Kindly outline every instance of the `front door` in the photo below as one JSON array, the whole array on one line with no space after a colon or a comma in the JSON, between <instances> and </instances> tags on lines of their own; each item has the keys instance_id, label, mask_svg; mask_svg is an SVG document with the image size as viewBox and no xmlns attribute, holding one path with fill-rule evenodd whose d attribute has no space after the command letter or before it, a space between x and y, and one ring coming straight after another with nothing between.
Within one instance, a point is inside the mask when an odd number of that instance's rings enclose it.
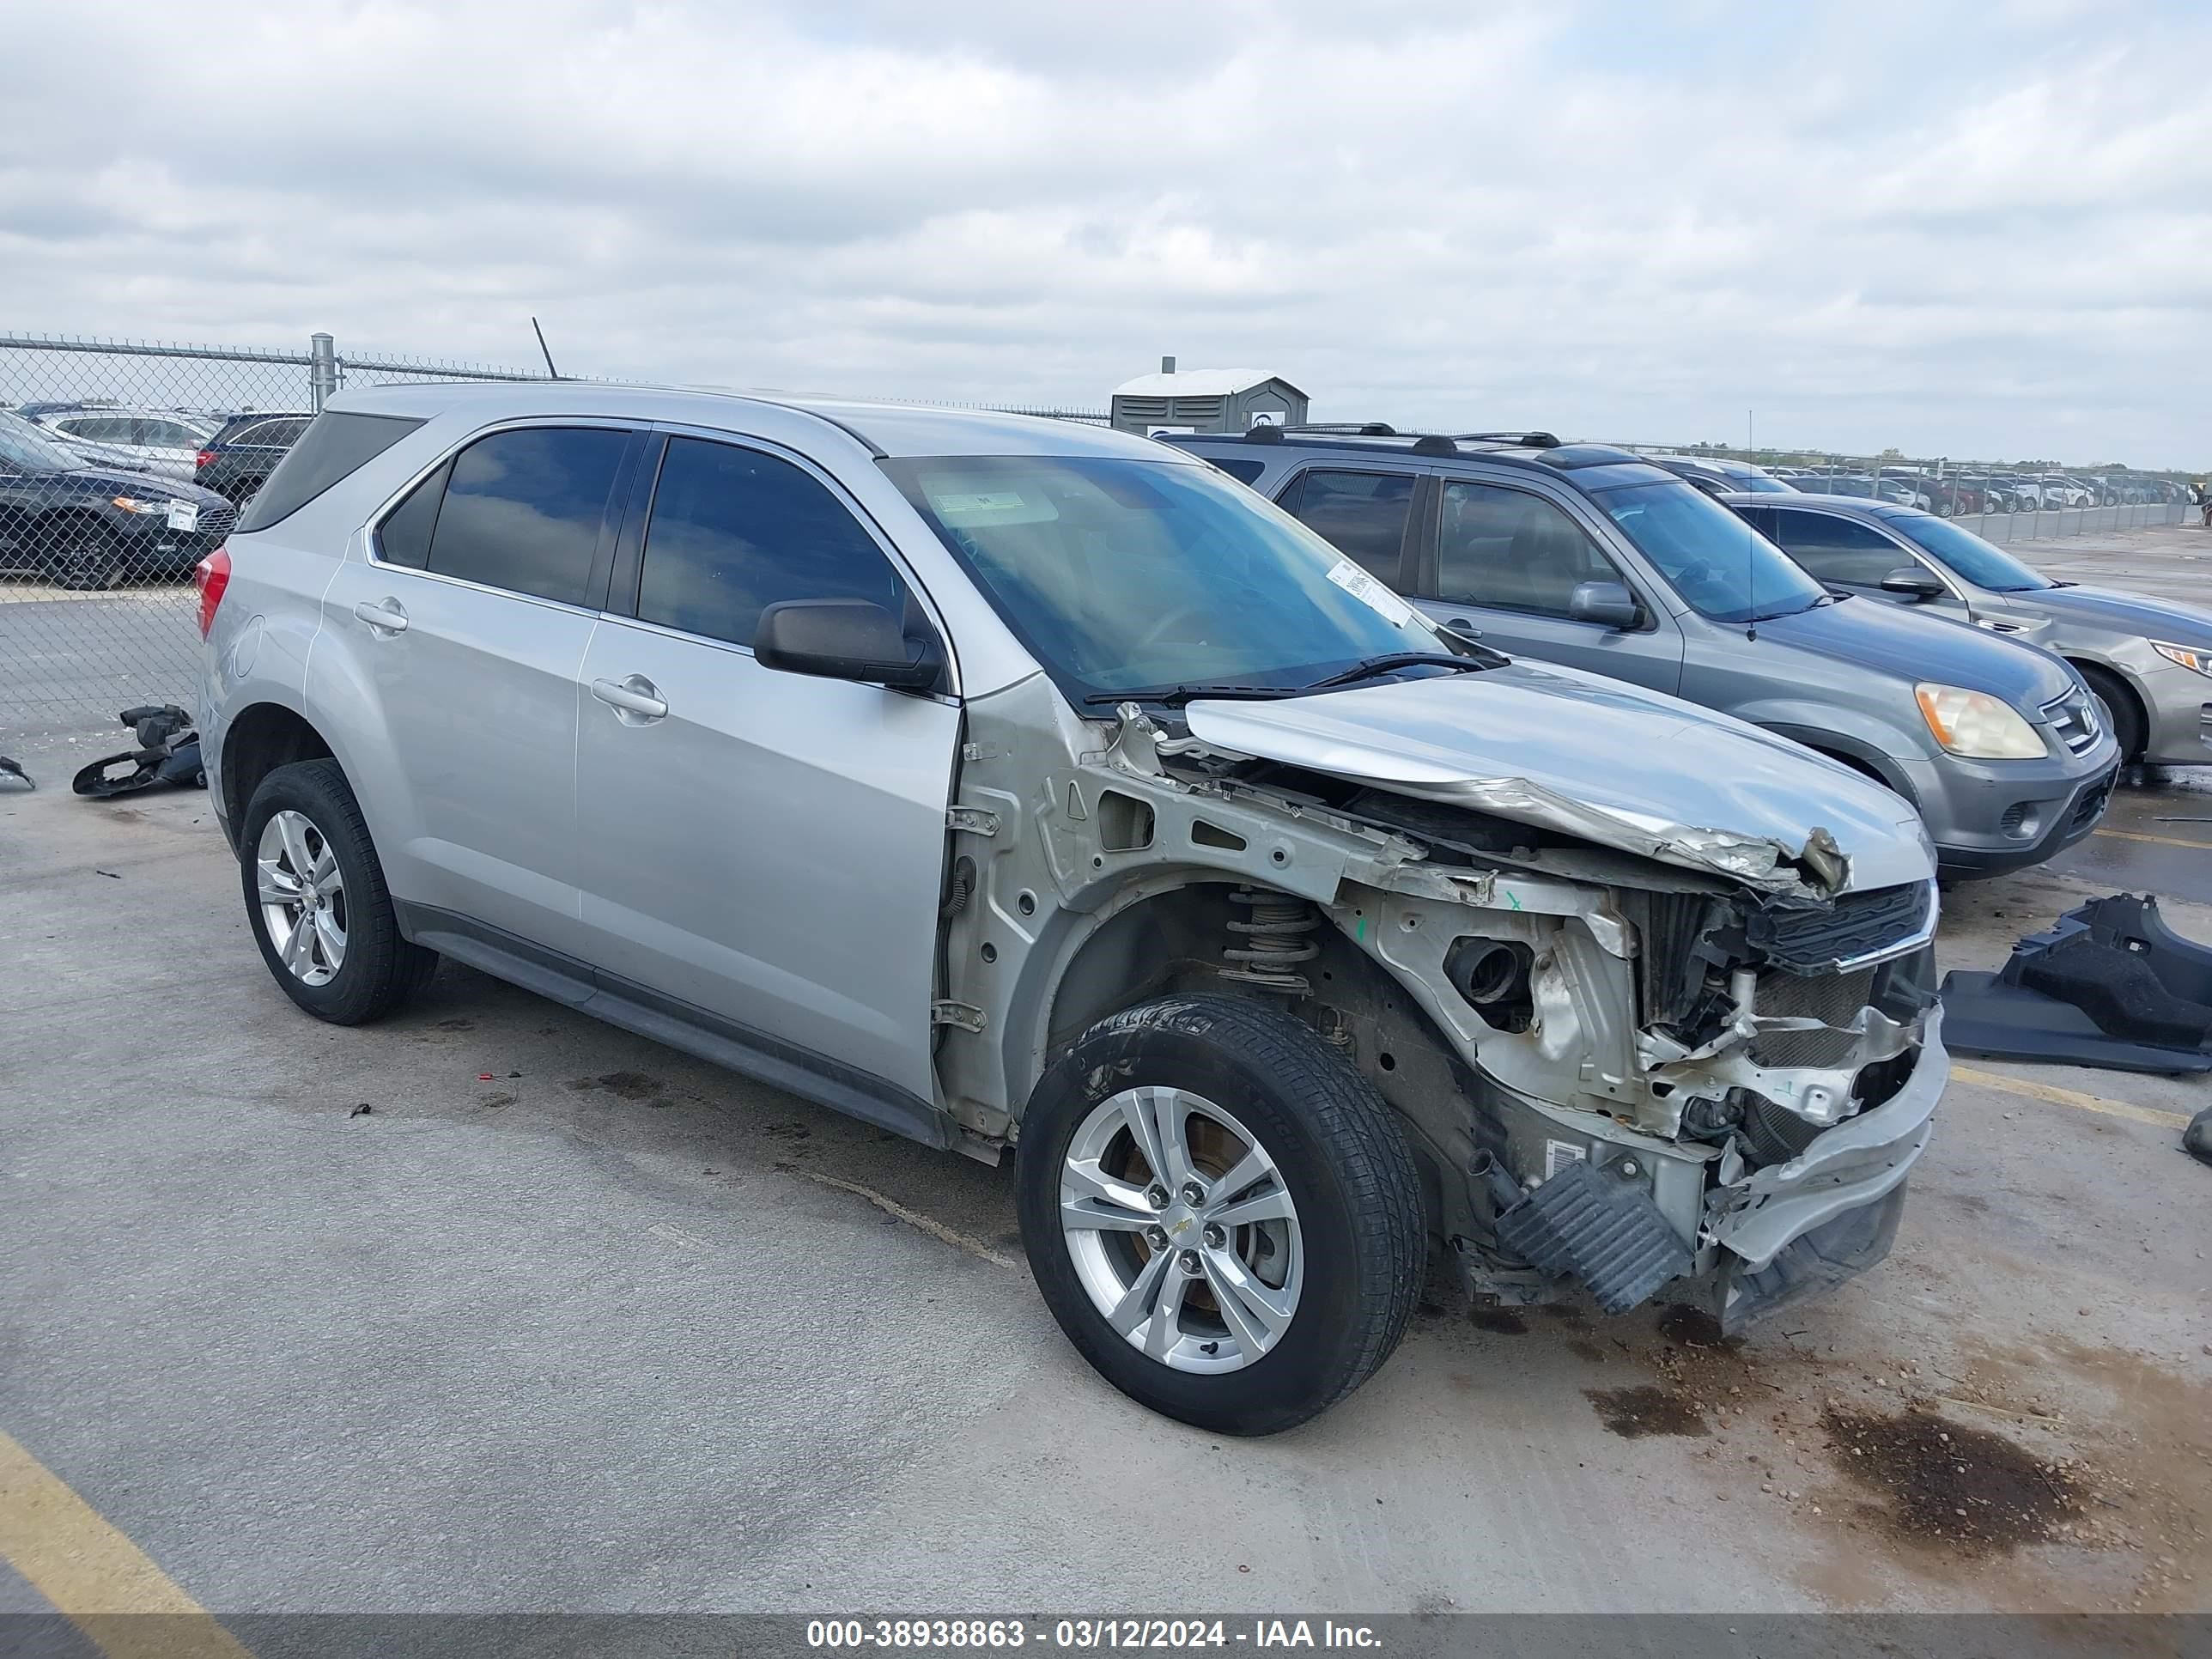
<instances>
[{"instance_id":1,"label":"front door","mask_svg":"<svg viewBox=\"0 0 2212 1659\"><path fill-rule=\"evenodd\" d=\"M1509 653L1573 666L1673 695L1680 686L1684 647L1679 627L1563 507L1540 495L1506 484L1441 477L1435 537L1421 557L1413 599L1439 623L1470 623L1487 642ZM1641 615L1635 626L1621 628L1575 619L1569 611L1576 589L1586 583L1620 583L1638 599Z\"/></svg>"},{"instance_id":2,"label":"front door","mask_svg":"<svg viewBox=\"0 0 2212 1659\"><path fill-rule=\"evenodd\" d=\"M635 500L651 499L641 536L627 528L613 595L579 673L578 817L582 910L592 962L605 973L736 1030L736 1041L819 1074L853 1069L933 1100L930 1022L945 830L961 712L951 699L763 669L750 648L761 610L777 600L864 597L929 627L891 558L826 478L795 459L734 442L672 434L654 477L641 477Z\"/></svg>"}]
</instances>

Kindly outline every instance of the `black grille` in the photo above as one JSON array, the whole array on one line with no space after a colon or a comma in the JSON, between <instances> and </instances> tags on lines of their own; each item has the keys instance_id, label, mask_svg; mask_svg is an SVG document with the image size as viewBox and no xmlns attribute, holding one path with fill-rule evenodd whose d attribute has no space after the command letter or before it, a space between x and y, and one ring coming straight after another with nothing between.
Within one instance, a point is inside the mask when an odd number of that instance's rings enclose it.
<instances>
[{"instance_id":1,"label":"black grille","mask_svg":"<svg viewBox=\"0 0 2212 1659\"><path fill-rule=\"evenodd\" d=\"M1831 1026L1848 1025L1872 1000L1876 969L1869 968L1848 973L1812 976L1771 972L1759 975L1754 995L1755 1012L1761 1017L1816 1018ZM1835 1030L1800 1030L1762 1033L1751 1049L1755 1063L1774 1067L1831 1067L1844 1065L1858 1039L1849 1032Z\"/></svg>"},{"instance_id":2,"label":"black grille","mask_svg":"<svg viewBox=\"0 0 2212 1659\"><path fill-rule=\"evenodd\" d=\"M2117 774L2113 773L2102 778L2085 790L2077 800L2069 820L2069 832L2081 830L2094 823L2103 811L2112 792Z\"/></svg>"},{"instance_id":3,"label":"black grille","mask_svg":"<svg viewBox=\"0 0 2212 1659\"><path fill-rule=\"evenodd\" d=\"M1748 933L1770 965L1796 974L1823 974L1837 962L1852 960L1911 938L1922 931L1932 898L1925 883L1844 895L1822 908L1773 908L1752 916Z\"/></svg>"}]
</instances>

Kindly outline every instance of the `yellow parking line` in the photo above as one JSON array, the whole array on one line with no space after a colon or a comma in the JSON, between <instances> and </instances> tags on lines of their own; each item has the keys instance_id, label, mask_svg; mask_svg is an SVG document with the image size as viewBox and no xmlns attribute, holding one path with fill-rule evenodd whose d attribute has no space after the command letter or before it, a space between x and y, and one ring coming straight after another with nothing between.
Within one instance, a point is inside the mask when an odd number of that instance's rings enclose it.
<instances>
[{"instance_id":1,"label":"yellow parking line","mask_svg":"<svg viewBox=\"0 0 2212 1659\"><path fill-rule=\"evenodd\" d=\"M2051 1103L2160 1127L2185 1129L2191 1120L2187 1115L2106 1099L2090 1094L1954 1064L1951 1075L1955 1079Z\"/></svg>"},{"instance_id":2,"label":"yellow parking line","mask_svg":"<svg viewBox=\"0 0 2212 1659\"><path fill-rule=\"evenodd\" d=\"M2105 828L2100 828L2092 832L2096 836L2196 850L2212 851L2212 843L2154 834Z\"/></svg>"},{"instance_id":3,"label":"yellow parking line","mask_svg":"<svg viewBox=\"0 0 2212 1659\"><path fill-rule=\"evenodd\" d=\"M147 1556L5 1431L0 1430L0 1557L110 1659L251 1659L245 1649Z\"/></svg>"}]
</instances>

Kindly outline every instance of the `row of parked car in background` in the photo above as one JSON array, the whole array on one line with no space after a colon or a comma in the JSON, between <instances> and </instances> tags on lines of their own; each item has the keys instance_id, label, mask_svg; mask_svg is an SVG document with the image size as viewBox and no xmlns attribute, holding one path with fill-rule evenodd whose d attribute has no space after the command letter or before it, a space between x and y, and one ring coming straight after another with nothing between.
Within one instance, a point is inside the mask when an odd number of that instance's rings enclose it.
<instances>
[{"instance_id":1,"label":"row of parked car in background","mask_svg":"<svg viewBox=\"0 0 2212 1659\"><path fill-rule=\"evenodd\" d=\"M181 579L228 532L240 506L255 494L313 417L305 411L219 411L132 408L110 403L32 403L0 414L0 571L43 579L71 589L106 589L129 580Z\"/></svg>"},{"instance_id":2,"label":"row of parked car in background","mask_svg":"<svg viewBox=\"0 0 2212 1659\"><path fill-rule=\"evenodd\" d=\"M1946 518L2119 507L2187 504L2191 498L2185 483L2152 475L1976 472L1933 472L1912 467L1885 467L1878 471L1845 467L1764 466L1723 458L1680 454L1649 454L1644 458L1714 494L1796 491L1853 497L1917 508Z\"/></svg>"}]
</instances>

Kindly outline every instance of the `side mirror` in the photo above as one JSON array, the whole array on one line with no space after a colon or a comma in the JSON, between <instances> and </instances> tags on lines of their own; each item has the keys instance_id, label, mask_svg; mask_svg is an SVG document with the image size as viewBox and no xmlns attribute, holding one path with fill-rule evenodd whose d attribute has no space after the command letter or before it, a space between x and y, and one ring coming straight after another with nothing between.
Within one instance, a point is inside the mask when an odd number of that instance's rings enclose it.
<instances>
[{"instance_id":1,"label":"side mirror","mask_svg":"<svg viewBox=\"0 0 2212 1659\"><path fill-rule=\"evenodd\" d=\"M1437 624L1439 631L1451 635L1456 640L1477 646L1483 644L1481 632L1468 618L1455 617Z\"/></svg>"},{"instance_id":2,"label":"side mirror","mask_svg":"<svg viewBox=\"0 0 2212 1659\"><path fill-rule=\"evenodd\" d=\"M884 607L864 599L819 599L776 602L764 608L753 641L756 659L764 667L797 674L879 684L898 690L926 691L939 684L945 666L941 648L933 637L916 647L903 636L899 623Z\"/></svg>"},{"instance_id":3,"label":"side mirror","mask_svg":"<svg viewBox=\"0 0 2212 1659\"><path fill-rule=\"evenodd\" d=\"M1923 599L1936 598L1947 592L1944 584L1930 572L1917 564L1892 570L1881 580L1879 586L1883 592Z\"/></svg>"},{"instance_id":4,"label":"side mirror","mask_svg":"<svg viewBox=\"0 0 2212 1659\"><path fill-rule=\"evenodd\" d=\"M1623 583L1609 581L1587 581L1577 585L1571 597L1567 612L1571 620L1593 623L1619 631L1634 628L1641 619L1641 609L1632 590Z\"/></svg>"}]
</instances>

